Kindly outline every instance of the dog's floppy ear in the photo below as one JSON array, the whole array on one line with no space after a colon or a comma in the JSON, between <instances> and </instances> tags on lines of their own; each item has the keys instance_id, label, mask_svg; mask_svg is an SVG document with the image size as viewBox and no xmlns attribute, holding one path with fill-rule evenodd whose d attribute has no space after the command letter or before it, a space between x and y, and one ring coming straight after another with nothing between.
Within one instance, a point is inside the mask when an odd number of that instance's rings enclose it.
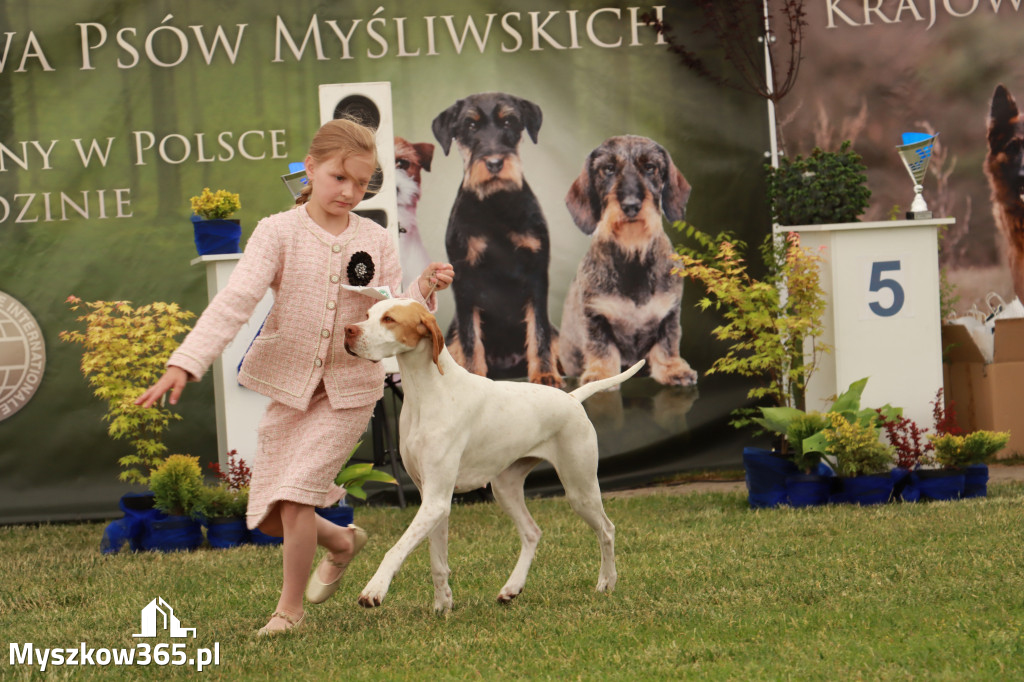
<instances>
[{"instance_id":1,"label":"dog's floppy ear","mask_svg":"<svg viewBox=\"0 0 1024 682\"><path fill-rule=\"evenodd\" d=\"M1018 107L1013 97L1003 84L998 84L994 92L990 112L988 131L988 139L990 151L997 152L1005 145L1007 139L1012 133L1012 123L1019 115Z\"/></svg>"},{"instance_id":2,"label":"dog's floppy ear","mask_svg":"<svg viewBox=\"0 0 1024 682\"><path fill-rule=\"evenodd\" d=\"M662 191L662 210L671 221L682 221L685 217L685 210L691 191L691 186L675 165L667 151L663 149L667 163L668 175Z\"/></svg>"},{"instance_id":3,"label":"dog's floppy ear","mask_svg":"<svg viewBox=\"0 0 1024 682\"><path fill-rule=\"evenodd\" d=\"M447 109L436 116L432 123L432 130L435 137L438 140L445 155L449 153L455 130L455 124L462 109L464 101L460 99Z\"/></svg>"},{"instance_id":4,"label":"dog's floppy ear","mask_svg":"<svg viewBox=\"0 0 1024 682\"><path fill-rule=\"evenodd\" d=\"M595 195L590 175L590 167L593 153L590 154L585 162L582 172L572 184L565 198L566 205L577 227L586 234L591 234L595 231L601 211L600 201Z\"/></svg>"},{"instance_id":5,"label":"dog's floppy ear","mask_svg":"<svg viewBox=\"0 0 1024 682\"><path fill-rule=\"evenodd\" d=\"M419 158L421 168L426 171L430 171L430 168L434 151L434 145L430 143L416 143L412 145L415 150Z\"/></svg>"},{"instance_id":6,"label":"dog's floppy ear","mask_svg":"<svg viewBox=\"0 0 1024 682\"><path fill-rule=\"evenodd\" d=\"M444 372L439 363L439 358L441 351L444 347L444 338L434 316L425 310L421 314L420 323L424 328L424 335L429 334L432 341L432 356L433 360L439 371L443 376Z\"/></svg>"},{"instance_id":7,"label":"dog's floppy ear","mask_svg":"<svg viewBox=\"0 0 1024 682\"><path fill-rule=\"evenodd\" d=\"M518 107L522 116L525 128L535 145L538 141L539 130L541 126L543 117L541 108L532 102L521 98L516 98Z\"/></svg>"}]
</instances>

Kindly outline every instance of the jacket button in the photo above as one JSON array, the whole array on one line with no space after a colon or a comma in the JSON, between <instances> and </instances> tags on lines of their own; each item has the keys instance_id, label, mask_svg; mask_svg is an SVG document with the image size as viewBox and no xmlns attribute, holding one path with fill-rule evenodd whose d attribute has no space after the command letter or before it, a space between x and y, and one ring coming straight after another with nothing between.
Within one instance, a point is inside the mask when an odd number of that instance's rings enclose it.
<instances>
[{"instance_id":1,"label":"jacket button","mask_svg":"<svg viewBox=\"0 0 1024 682\"><path fill-rule=\"evenodd\" d=\"M326 307L330 310L334 310L336 307L336 303L333 301L328 301Z\"/></svg>"},{"instance_id":2,"label":"jacket button","mask_svg":"<svg viewBox=\"0 0 1024 682\"><path fill-rule=\"evenodd\" d=\"M330 281L333 283L338 283L340 280L340 276L336 274L332 275L331 274Z\"/></svg>"},{"instance_id":3,"label":"jacket button","mask_svg":"<svg viewBox=\"0 0 1024 682\"><path fill-rule=\"evenodd\" d=\"M330 330L324 328L321 332L321 336L324 338L328 338L330 335Z\"/></svg>"},{"instance_id":4,"label":"jacket button","mask_svg":"<svg viewBox=\"0 0 1024 682\"><path fill-rule=\"evenodd\" d=\"M316 367L319 367L323 365L323 360L319 358L317 358L314 363Z\"/></svg>"},{"instance_id":5,"label":"jacket button","mask_svg":"<svg viewBox=\"0 0 1024 682\"><path fill-rule=\"evenodd\" d=\"M331 248L332 248L332 252L336 253L340 252L342 247L338 244L334 244Z\"/></svg>"}]
</instances>

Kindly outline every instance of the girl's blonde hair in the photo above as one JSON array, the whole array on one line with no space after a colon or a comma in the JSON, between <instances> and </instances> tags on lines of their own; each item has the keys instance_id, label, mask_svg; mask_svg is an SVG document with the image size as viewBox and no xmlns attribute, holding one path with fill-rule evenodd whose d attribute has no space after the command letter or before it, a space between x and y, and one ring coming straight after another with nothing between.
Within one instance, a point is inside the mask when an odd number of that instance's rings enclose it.
<instances>
[{"instance_id":1,"label":"girl's blonde hair","mask_svg":"<svg viewBox=\"0 0 1024 682\"><path fill-rule=\"evenodd\" d=\"M375 172L367 191L375 192L380 189L380 162L376 147L374 130L348 118L340 118L331 120L322 125L312 139L308 153L316 163L321 163L339 154L343 161L354 154L368 154L372 156ZM303 204L307 202L312 190L312 180L308 179L301 193L296 199L296 204Z\"/></svg>"}]
</instances>

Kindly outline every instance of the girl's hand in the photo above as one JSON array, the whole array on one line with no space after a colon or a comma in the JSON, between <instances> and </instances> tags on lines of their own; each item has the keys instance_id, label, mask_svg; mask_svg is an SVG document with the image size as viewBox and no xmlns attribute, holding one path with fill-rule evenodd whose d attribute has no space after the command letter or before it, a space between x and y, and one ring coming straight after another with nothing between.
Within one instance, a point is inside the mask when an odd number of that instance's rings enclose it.
<instances>
[{"instance_id":1,"label":"girl's hand","mask_svg":"<svg viewBox=\"0 0 1024 682\"><path fill-rule=\"evenodd\" d=\"M429 297L431 292L443 290L449 287L454 278L454 269L451 264L435 262L430 264L423 272L418 279L421 295L425 298Z\"/></svg>"},{"instance_id":2,"label":"girl's hand","mask_svg":"<svg viewBox=\"0 0 1024 682\"><path fill-rule=\"evenodd\" d=\"M171 365L160 379L137 399L134 404L147 408L152 407L169 389L171 393L169 400L171 405L176 405L188 379L188 373L182 368Z\"/></svg>"}]
</instances>

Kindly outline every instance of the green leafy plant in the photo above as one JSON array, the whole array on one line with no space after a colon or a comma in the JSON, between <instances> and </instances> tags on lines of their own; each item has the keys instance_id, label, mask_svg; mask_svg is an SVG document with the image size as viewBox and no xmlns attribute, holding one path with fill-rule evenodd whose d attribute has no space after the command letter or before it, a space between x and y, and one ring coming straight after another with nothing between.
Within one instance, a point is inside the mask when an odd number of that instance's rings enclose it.
<instances>
[{"instance_id":1,"label":"green leafy plant","mask_svg":"<svg viewBox=\"0 0 1024 682\"><path fill-rule=\"evenodd\" d=\"M364 484L373 481L398 485L398 481L388 474L373 468L373 463L366 462L347 466L340 471L335 480L336 484L345 488L346 494L350 494L356 498L365 500L367 496L363 488Z\"/></svg>"},{"instance_id":2,"label":"green leafy plant","mask_svg":"<svg viewBox=\"0 0 1024 682\"><path fill-rule=\"evenodd\" d=\"M228 454L228 466L226 472L222 470L218 462L209 463L208 468L215 472L219 482L215 485L204 485L192 514L198 518L239 517L245 516L247 509L251 471L243 459L239 457L236 450L231 450Z\"/></svg>"},{"instance_id":3,"label":"green leafy plant","mask_svg":"<svg viewBox=\"0 0 1024 682\"><path fill-rule=\"evenodd\" d=\"M177 454L169 456L151 472L148 482L154 496L154 507L169 515L193 515L204 487L202 474L197 457Z\"/></svg>"},{"instance_id":4,"label":"green leafy plant","mask_svg":"<svg viewBox=\"0 0 1024 682\"><path fill-rule=\"evenodd\" d=\"M948 434L930 434L929 438L934 448L931 454L931 462L939 465L944 468L960 468L974 464L983 463L1008 444L1010 432L996 432L984 430L978 430L965 435Z\"/></svg>"},{"instance_id":5,"label":"green leafy plant","mask_svg":"<svg viewBox=\"0 0 1024 682\"><path fill-rule=\"evenodd\" d=\"M107 411L103 419L109 423L108 433L114 440L128 440L135 451L118 459L123 470L118 478L124 481L146 484L152 469L162 462L167 450L162 437L170 422L182 418L162 403L147 409L134 405L134 400L162 375L167 359L179 343L178 338L192 328L185 322L195 316L174 303L157 302L133 308L130 301L85 301L70 295L66 301L72 311L89 310L75 319L86 326L83 330L61 331L59 337L62 341L79 344L84 348L80 367L95 396L106 403Z\"/></svg>"},{"instance_id":6,"label":"green leafy plant","mask_svg":"<svg viewBox=\"0 0 1024 682\"><path fill-rule=\"evenodd\" d=\"M894 465L895 450L889 445L881 442L879 429L872 421L866 424L858 421L850 421L837 411L827 414L828 424L822 433L826 444L826 452L834 458L836 474L840 476L849 477L886 473Z\"/></svg>"},{"instance_id":7,"label":"green leafy plant","mask_svg":"<svg viewBox=\"0 0 1024 682\"><path fill-rule=\"evenodd\" d=\"M861 158L851 147L851 141L843 141L839 152L828 152L816 147L808 157L797 156L793 159L783 158L777 168L767 165L768 195L775 222L784 225L802 225L856 222L867 207L871 194L867 184L866 168Z\"/></svg>"},{"instance_id":8,"label":"green leafy plant","mask_svg":"<svg viewBox=\"0 0 1024 682\"><path fill-rule=\"evenodd\" d=\"M802 469L811 470L829 450L829 441L826 431L831 427L833 415L837 415L850 424L872 429L877 441L883 419L897 420L902 414L902 409L886 405L880 408L861 408L861 398L868 381L866 377L852 383L833 403L825 413L811 412L788 406L759 408L761 416L751 420L768 431L785 436L781 455L793 460Z\"/></svg>"},{"instance_id":9,"label":"green leafy plant","mask_svg":"<svg viewBox=\"0 0 1024 682\"><path fill-rule=\"evenodd\" d=\"M726 354L715 360L707 373L733 374L758 379L759 383L748 391L748 398L803 409L805 386L817 367L821 354L832 349L818 339L824 330L822 320L827 302L819 278L819 255L801 246L795 232L781 238L768 237L760 251L769 272L761 279L753 277L740 253L744 246L725 232L713 238L685 223L676 223L684 236L696 243L697 247L679 246L675 257L680 264L672 273L700 282L707 295L697 303L702 310L713 309L722 312L725 322L711 330L714 337L727 343ZM741 417L732 423L741 427L750 421Z\"/></svg>"},{"instance_id":10,"label":"green leafy plant","mask_svg":"<svg viewBox=\"0 0 1024 682\"><path fill-rule=\"evenodd\" d=\"M236 211L241 208L239 195L222 189L212 193L209 188L205 188L200 195L191 197L190 201L192 211L197 215L208 220L227 219Z\"/></svg>"},{"instance_id":11,"label":"green leafy plant","mask_svg":"<svg viewBox=\"0 0 1024 682\"><path fill-rule=\"evenodd\" d=\"M195 518L244 517L246 513L249 493L248 486L235 491L223 482L213 486L205 485L201 487L194 503L191 513Z\"/></svg>"}]
</instances>

